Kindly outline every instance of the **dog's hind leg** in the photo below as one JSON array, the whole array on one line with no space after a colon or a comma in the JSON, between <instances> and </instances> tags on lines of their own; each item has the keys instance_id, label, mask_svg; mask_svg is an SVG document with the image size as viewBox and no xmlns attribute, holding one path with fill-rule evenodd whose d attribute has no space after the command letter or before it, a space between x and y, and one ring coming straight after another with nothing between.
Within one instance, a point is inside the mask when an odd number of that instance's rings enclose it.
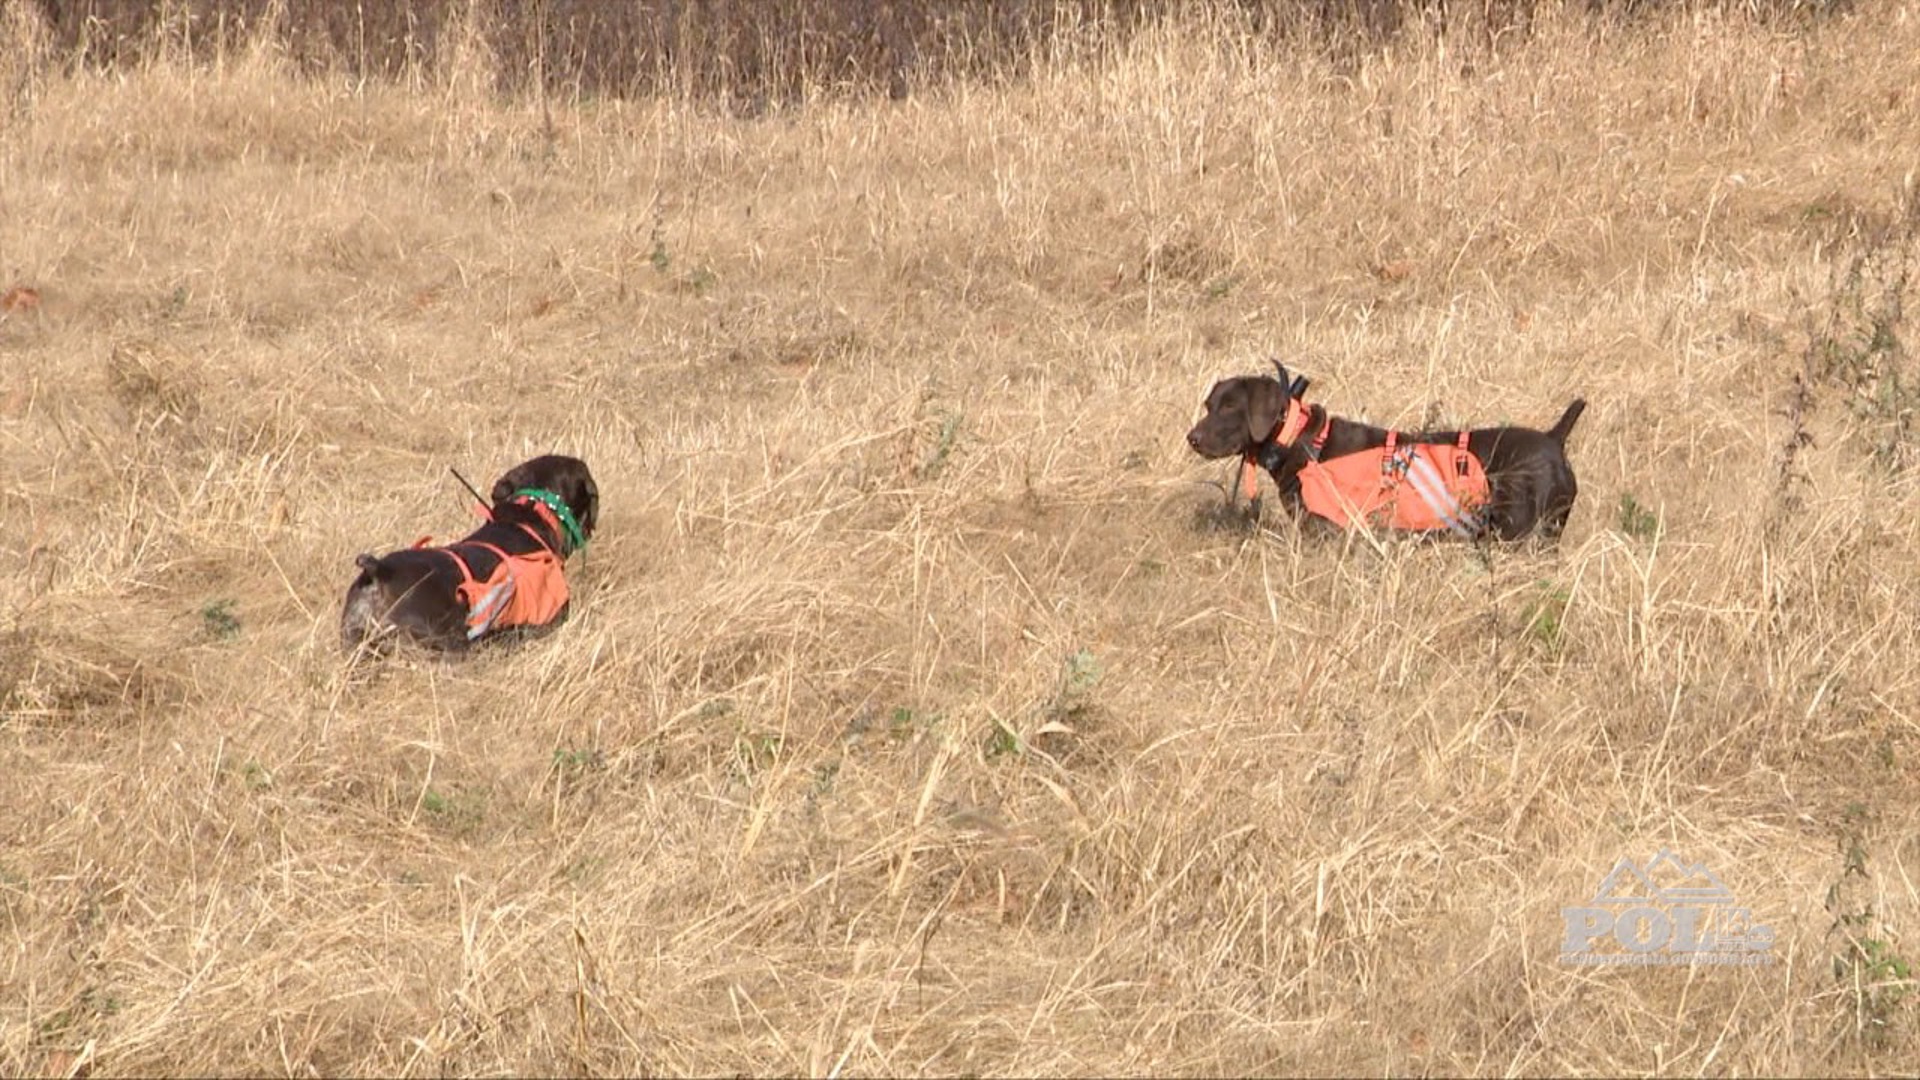
<instances>
[{"instance_id":1,"label":"dog's hind leg","mask_svg":"<svg viewBox=\"0 0 1920 1080\"><path fill-rule=\"evenodd\" d=\"M357 653L364 643L371 643L391 633L392 628L385 616L392 605L380 583L381 569L377 558L363 553L355 559L362 572L349 589L342 611L341 628L342 649L349 653Z\"/></svg>"}]
</instances>

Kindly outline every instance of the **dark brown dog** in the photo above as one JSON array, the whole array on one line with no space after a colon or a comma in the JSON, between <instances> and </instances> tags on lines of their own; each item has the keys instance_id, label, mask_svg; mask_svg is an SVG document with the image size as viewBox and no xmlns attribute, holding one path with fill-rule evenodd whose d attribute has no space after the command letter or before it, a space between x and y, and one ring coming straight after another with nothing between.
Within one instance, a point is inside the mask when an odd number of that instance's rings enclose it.
<instances>
[{"instance_id":1,"label":"dark brown dog","mask_svg":"<svg viewBox=\"0 0 1920 1080\"><path fill-rule=\"evenodd\" d=\"M1301 398L1307 381L1290 378L1284 366L1277 365L1279 378L1256 376L1235 377L1215 383L1205 403L1206 414L1187 435L1188 445L1203 457L1213 459L1240 456L1255 460L1272 475L1284 501L1297 514L1304 510L1299 473L1316 454L1323 461L1386 445L1387 430L1331 416L1323 407L1299 402L1307 412L1302 430L1285 446L1276 441L1290 401ZM1565 441L1586 405L1576 398L1553 427L1546 431L1515 427L1475 429L1468 433L1467 447L1486 469L1489 500L1473 517L1471 533L1515 541L1537 530L1543 535L1555 538L1563 529L1578 492L1575 476L1565 452ZM1396 435L1399 444L1454 444L1460 431Z\"/></svg>"},{"instance_id":2,"label":"dark brown dog","mask_svg":"<svg viewBox=\"0 0 1920 1080\"><path fill-rule=\"evenodd\" d=\"M377 557L363 554L355 560L362 572L348 590L342 616L342 646L351 653L364 645L381 646L400 636L437 649L459 650L504 632L535 633L553 628L565 620L570 605L564 577L564 560L591 538L597 522L599 491L586 464L576 458L547 454L510 469L493 485L487 523L456 543L434 549L419 545Z\"/></svg>"}]
</instances>

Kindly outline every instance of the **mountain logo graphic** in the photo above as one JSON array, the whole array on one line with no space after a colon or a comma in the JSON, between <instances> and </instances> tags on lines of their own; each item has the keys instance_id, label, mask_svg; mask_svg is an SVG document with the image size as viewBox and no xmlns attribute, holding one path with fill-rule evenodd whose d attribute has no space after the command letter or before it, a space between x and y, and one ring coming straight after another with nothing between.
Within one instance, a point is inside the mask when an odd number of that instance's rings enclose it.
<instances>
[{"instance_id":1,"label":"mountain logo graphic","mask_svg":"<svg viewBox=\"0 0 1920 1080\"><path fill-rule=\"evenodd\" d=\"M1734 902L1733 894L1704 863L1687 863L1663 847L1643 868L1627 858L1620 859L1595 892L1594 902L1606 904L1728 904Z\"/></svg>"}]
</instances>

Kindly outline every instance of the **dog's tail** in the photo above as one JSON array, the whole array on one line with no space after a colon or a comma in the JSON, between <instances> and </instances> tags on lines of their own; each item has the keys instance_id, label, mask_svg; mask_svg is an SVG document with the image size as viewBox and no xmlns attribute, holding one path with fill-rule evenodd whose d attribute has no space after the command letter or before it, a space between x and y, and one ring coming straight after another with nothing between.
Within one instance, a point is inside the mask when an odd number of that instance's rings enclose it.
<instances>
[{"instance_id":1,"label":"dog's tail","mask_svg":"<svg viewBox=\"0 0 1920 1080\"><path fill-rule=\"evenodd\" d=\"M1557 443L1564 445L1574 425L1582 414L1586 406L1586 400L1577 398L1567 408L1561 417L1547 433Z\"/></svg>"}]
</instances>

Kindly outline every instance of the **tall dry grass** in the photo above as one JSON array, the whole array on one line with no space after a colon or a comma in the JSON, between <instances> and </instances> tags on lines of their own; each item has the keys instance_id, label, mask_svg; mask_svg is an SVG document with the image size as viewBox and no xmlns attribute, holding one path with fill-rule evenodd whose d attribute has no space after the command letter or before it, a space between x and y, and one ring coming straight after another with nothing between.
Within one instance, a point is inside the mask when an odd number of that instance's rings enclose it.
<instances>
[{"instance_id":1,"label":"tall dry grass","mask_svg":"<svg viewBox=\"0 0 1920 1080\"><path fill-rule=\"evenodd\" d=\"M1543 8L1522 40L1412 29L1384 48L1333 55L1250 36L1238 15L1194 13L1091 48L1056 41L1024 80L733 116L692 99L499 99L485 34L395 82L305 74L265 35L204 65L156 54L113 70L68 66L47 28L9 5L0 152L0 283L38 291L0 315L0 879L0 1073L1735 1074L1902 1072L1914 1061L1913 929L1920 924L1913 401L1920 8L1883 0L1804 27L1700 11L1619 24ZM1571 442L1583 496L1557 550L1319 541L1221 512L1226 466L1195 461L1179 441L1212 378L1259 369L1283 356L1335 410L1384 422L1549 422L1576 393L1593 403ZM479 480L548 449L586 456L606 499L567 627L537 645L346 671L335 624L353 554L467 526L450 464ZM1560 963L1561 907L1585 903L1615 862L1667 847L1707 863L1779 938L1765 968L1586 969Z\"/></svg>"}]
</instances>

